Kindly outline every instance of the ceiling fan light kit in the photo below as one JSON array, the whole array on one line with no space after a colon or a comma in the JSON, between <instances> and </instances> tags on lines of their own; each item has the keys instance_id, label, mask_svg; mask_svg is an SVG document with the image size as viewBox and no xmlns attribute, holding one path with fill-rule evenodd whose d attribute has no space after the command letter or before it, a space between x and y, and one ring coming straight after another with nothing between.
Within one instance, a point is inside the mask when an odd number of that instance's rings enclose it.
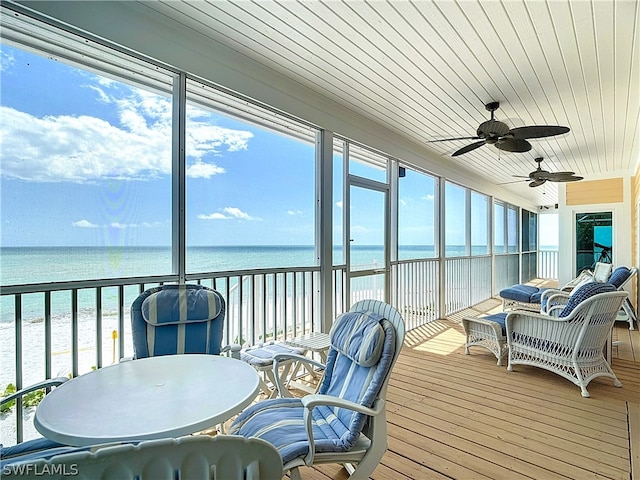
<instances>
[{"instance_id":1,"label":"ceiling fan light kit","mask_svg":"<svg viewBox=\"0 0 640 480\"><path fill-rule=\"evenodd\" d=\"M497 148L504 151L522 153L530 151L533 146L526 140L537 138L541 138L563 134L570 131L569 127L548 125L539 125L510 128L506 124L495 119L495 112L499 107L499 102L490 102L484 106L491 114L490 120L484 122L479 125L475 136L444 139L428 141L428 143L459 140L478 140L478 141L461 148L452 154L453 157L467 153L486 144L493 145Z\"/></svg>"}]
</instances>

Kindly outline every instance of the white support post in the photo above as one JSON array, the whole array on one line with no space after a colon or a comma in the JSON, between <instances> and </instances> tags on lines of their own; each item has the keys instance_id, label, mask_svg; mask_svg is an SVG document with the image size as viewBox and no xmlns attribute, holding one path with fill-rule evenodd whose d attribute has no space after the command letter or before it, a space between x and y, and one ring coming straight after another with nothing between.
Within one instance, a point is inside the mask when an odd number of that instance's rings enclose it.
<instances>
[{"instance_id":1,"label":"white support post","mask_svg":"<svg viewBox=\"0 0 640 480\"><path fill-rule=\"evenodd\" d=\"M186 153L185 149L186 115L186 75L184 71L175 77L173 89L172 154L172 271L178 274L180 284L184 284L186 280L186 228L185 224L186 200Z\"/></svg>"},{"instance_id":2,"label":"white support post","mask_svg":"<svg viewBox=\"0 0 640 480\"><path fill-rule=\"evenodd\" d=\"M333 287L332 251L333 235L332 228L333 208L333 135L331 131L320 130L316 136L316 260L320 268L320 279L318 287L319 298L320 330L324 332L329 332L332 323Z\"/></svg>"}]
</instances>

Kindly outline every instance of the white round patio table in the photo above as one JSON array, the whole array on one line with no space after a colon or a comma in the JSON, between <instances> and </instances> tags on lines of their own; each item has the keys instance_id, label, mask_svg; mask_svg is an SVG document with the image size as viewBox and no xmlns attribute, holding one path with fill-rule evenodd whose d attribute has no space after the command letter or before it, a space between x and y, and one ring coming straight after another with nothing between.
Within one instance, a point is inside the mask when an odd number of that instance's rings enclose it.
<instances>
[{"instance_id":1,"label":"white round patio table","mask_svg":"<svg viewBox=\"0 0 640 480\"><path fill-rule=\"evenodd\" d=\"M183 354L152 357L126 361L79 376L52 390L37 407L33 424L43 436L60 443L75 446L85 446L111 442L142 440L186 435L212 427L227 420L251 403L258 393L259 377L255 369L242 361L218 355Z\"/></svg>"}]
</instances>

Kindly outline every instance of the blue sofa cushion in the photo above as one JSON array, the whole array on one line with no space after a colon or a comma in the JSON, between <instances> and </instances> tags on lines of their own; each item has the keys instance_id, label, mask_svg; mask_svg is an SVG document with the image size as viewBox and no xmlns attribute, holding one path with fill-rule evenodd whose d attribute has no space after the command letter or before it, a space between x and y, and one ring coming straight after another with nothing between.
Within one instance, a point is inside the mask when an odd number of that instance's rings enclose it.
<instances>
[{"instance_id":1,"label":"blue sofa cushion","mask_svg":"<svg viewBox=\"0 0 640 480\"><path fill-rule=\"evenodd\" d=\"M631 273L630 269L624 266L620 266L615 269L609 278L608 282L612 284L616 289L620 288L629 277Z\"/></svg>"},{"instance_id":2,"label":"blue sofa cushion","mask_svg":"<svg viewBox=\"0 0 640 480\"><path fill-rule=\"evenodd\" d=\"M559 316L561 318L569 316L580 303L597 294L609 292L613 292L617 290L615 286L609 283L589 282L580 287L570 296L569 300Z\"/></svg>"}]
</instances>

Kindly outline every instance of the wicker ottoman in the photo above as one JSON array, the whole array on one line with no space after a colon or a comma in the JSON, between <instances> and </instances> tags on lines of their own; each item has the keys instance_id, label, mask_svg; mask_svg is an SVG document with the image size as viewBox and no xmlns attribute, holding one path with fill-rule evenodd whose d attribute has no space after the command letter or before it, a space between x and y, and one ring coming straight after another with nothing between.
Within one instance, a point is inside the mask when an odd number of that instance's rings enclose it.
<instances>
[{"instance_id":1,"label":"wicker ottoman","mask_svg":"<svg viewBox=\"0 0 640 480\"><path fill-rule=\"evenodd\" d=\"M485 348L492 352L496 357L498 366L502 366L502 359L507 355L508 351L505 327L505 321L507 313L499 313L493 315L482 317L464 317L462 321L464 330L466 335L465 352L468 356L470 346L480 346Z\"/></svg>"},{"instance_id":2,"label":"wicker ottoman","mask_svg":"<svg viewBox=\"0 0 640 480\"><path fill-rule=\"evenodd\" d=\"M541 294L548 289L521 284L517 284L499 291L499 295L503 301L503 310L518 309L522 309L537 312L539 312L541 308Z\"/></svg>"}]
</instances>

